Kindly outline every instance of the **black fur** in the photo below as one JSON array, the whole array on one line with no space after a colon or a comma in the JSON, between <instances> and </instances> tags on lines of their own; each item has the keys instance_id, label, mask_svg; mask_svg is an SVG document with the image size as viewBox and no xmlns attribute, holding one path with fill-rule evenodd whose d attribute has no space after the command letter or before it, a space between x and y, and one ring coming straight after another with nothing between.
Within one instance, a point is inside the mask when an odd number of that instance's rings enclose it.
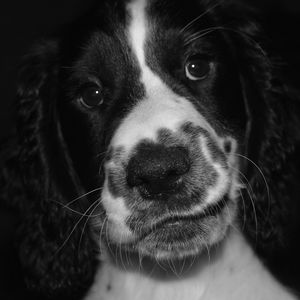
<instances>
[{"instance_id":1,"label":"black fur","mask_svg":"<svg viewBox=\"0 0 300 300\"><path fill-rule=\"evenodd\" d=\"M2 176L1 193L4 201L17 209L21 219L17 243L26 282L30 289L53 298L68 296L72 299L80 299L91 284L97 265L97 248L93 236L93 230L89 223L85 229L85 217L74 227L81 216L61 207L71 200L98 186L102 178L98 173L99 165L104 158L104 154L97 156L101 149L106 149L112 134L118 123L143 92L137 80L139 74L130 55L130 50L125 43L108 40L105 36L116 30L116 24L124 25L126 17L123 12L112 16L114 11L122 11L123 1L104 1L101 8L92 8L93 12L51 39L40 42L26 58L21 68L17 99L17 139L15 151L8 160ZM299 164L299 102L290 95L289 87L283 81L259 43L261 38L257 25L251 21L241 5L224 1L209 12L208 24L227 28L217 32L228 47L228 52L235 63L240 89L248 109L246 118L252 125L243 146L248 157L260 167L261 171L246 159L243 170L249 181L251 196L244 192L245 206L240 209L241 224L246 213L244 232L260 256L280 279L296 287L300 264L298 256L300 250L295 237L299 234ZM110 100L106 112L98 119L91 114L84 113L72 103L83 78L98 74L99 61L104 67L102 78L114 93L107 96ZM73 203L71 208L83 214L99 195L93 193ZM153 68L160 68L162 57L154 57L155 48L148 58ZM192 12L197 15L196 2L191 5L182 22L188 23ZM244 110L233 103L231 107L236 107L231 119L238 119ZM107 54L105 49L111 49L112 63L101 62ZM178 4L175 0L166 11L178 11ZM150 13L155 14L161 10L160 2L156 0L157 4ZM91 33L98 30L102 32L99 39L92 37ZM212 6L211 1L203 1L202 9ZM166 68L172 70L172 61L168 61ZM252 201L254 201L257 219L256 223ZM182 93L182 88L176 85L175 90ZM111 74L121 74L112 79ZM112 4L114 10L106 10ZM95 131L96 125L102 130ZM241 122L240 127L247 125ZM226 112L226 104L222 109ZM127 101L117 101L121 98ZM126 57L121 61L120 56Z\"/></svg>"}]
</instances>

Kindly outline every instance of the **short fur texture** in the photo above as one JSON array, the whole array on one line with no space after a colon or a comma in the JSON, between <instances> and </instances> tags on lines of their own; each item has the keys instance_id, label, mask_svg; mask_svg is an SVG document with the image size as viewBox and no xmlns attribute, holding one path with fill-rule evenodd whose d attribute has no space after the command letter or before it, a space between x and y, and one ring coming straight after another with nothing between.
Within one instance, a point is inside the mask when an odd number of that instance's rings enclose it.
<instances>
[{"instance_id":1,"label":"short fur texture","mask_svg":"<svg viewBox=\"0 0 300 300\"><path fill-rule=\"evenodd\" d=\"M90 124L92 117L82 113L62 100L67 97L72 98L70 94L71 69L81 74L87 66L77 63L86 50L84 46L89 42L101 48L97 39L89 40L92 31L107 26L107 31L114 30L109 27L108 1L96 5L89 14L67 28L61 33L39 43L25 59L21 69L16 101L17 107L17 129L15 150L9 157L1 179L1 199L17 210L21 220L18 232L17 245L28 288L54 299L60 298L81 299L92 283L98 264L98 246L95 241L93 225L79 215L63 207L73 199L81 198L70 206L73 210L84 214L91 204L98 199L98 195L91 193L81 197L99 185L98 180L103 181L103 174L98 175L99 162L104 159L104 153L92 161L100 145L105 148L124 113L120 107L110 114L115 117L108 128L103 130L101 138L95 135ZM244 205L240 207L239 214L244 234L266 265L284 282L296 287L297 283L289 274L297 274L299 247L295 237L299 228L299 146L299 102L282 79L260 43L261 35L257 25L250 18L251 13L236 1L225 1L217 5L208 1L200 1L203 11L210 9L209 16L216 26L227 26L220 30L236 63L251 128L244 146L249 160L245 160L241 170L247 179L248 190L243 190ZM108 53L95 53L88 58L91 65L97 57ZM124 5L123 1L114 0L116 10ZM128 70L128 85L136 81ZM125 23L126 15L120 14L117 18ZM92 140L97 139L97 150Z\"/></svg>"}]
</instances>

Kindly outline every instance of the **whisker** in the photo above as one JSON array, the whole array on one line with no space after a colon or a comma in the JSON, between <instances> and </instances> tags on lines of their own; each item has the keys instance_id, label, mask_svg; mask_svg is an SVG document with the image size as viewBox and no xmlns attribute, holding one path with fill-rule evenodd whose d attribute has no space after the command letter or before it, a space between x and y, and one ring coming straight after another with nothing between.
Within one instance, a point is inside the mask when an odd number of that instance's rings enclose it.
<instances>
[{"instance_id":1,"label":"whisker","mask_svg":"<svg viewBox=\"0 0 300 300\"><path fill-rule=\"evenodd\" d=\"M189 264L186 270L185 270L187 274L190 270L191 270L195 262L197 257L196 254L193 254ZM199 238L196 239L200 242L199 243L200 245L203 240L199 237Z\"/></svg>"},{"instance_id":2,"label":"whisker","mask_svg":"<svg viewBox=\"0 0 300 300\"><path fill-rule=\"evenodd\" d=\"M220 26L211 26L213 27L208 27L204 29L198 31L190 35L186 38L185 45L187 45L197 39L202 37L202 34L212 32L216 30L218 30L222 27Z\"/></svg>"},{"instance_id":3,"label":"whisker","mask_svg":"<svg viewBox=\"0 0 300 300\"><path fill-rule=\"evenodd\" d=\"M221 0L219 1L212 6L208 8L208 9L192 20L181 29L180 32L181 34L185 32L187 30L203 17L209 13L218 6L222 4L223 1L224 3L224 0Z\"/></svg>"},{"instance_id":4,"label":"whisker","mask_svg":"<svg viewBox=\"0 0 300 300\"><path fill-rule=\"evenodd\" d=\"M105 237L107 246L109 251L113 258L114 257L115 259L114 254L112 250L110 245L110 241L108 235L108 227L106 224L105 231ZM108 216L107 219L107 224L109 220L108 221Z\"/></svg>"},{"instance_id":5,"label":"whisker","mask_svg":"<svg viewBox=\"0 0 300 300\"><path fill-rule=\"evenodd\" d=\"M115 251L113 255L114 261L117 267L117 268L121 269L119 263L118 256L118 252L117 254L118 250L118 245L115 241L114 245L114 249L113 250Z\"/></svg>"},{"instance_id":6,"label":"whisker","mask_svg":"<svg viewBox=\"0 0 300 300\"><path fill-rule=\"evenodd\" d=\"M204 244L207 251L208 258L208 262L210 265L211 261L211 257L209 248L206 241L204 239Z\"/></svg>"},{"instance_id":7,"label":"whisker","mask_svg":"<svg viewBox=\"0 0 300 300\"><path fill-rule=\"evenodd\" d=\"M272 64L269 59L267 54L264 49L260 46L258 42L256 41L250 36L244 32L227 27L219 26L215 26L217 27L211 27L211 31L209 28L199 31L199 32L192 35L192 38L188 39L185 43L185 45L187 45L204 36L212 32L219 30L229 31L236 34L240 35L246 39L252 42L258 49L267 60L268 64L271 65L273 65Z\"/></svg>"},{"instance_id":8,"label":"whisker","mask_svg":"<svg viewBox=\"0 0 300 300\"><path fill-rule=\"evenodd\" d=\"M257 244L257 239L258 227L258 223L256 210L255 203L248 188L246 188L246 190L249 196L250 201L253 211L254 216L255 228L255 241Z\"/></svg>"},{"instance_id":9,"label":"whisker","mask_svg":"<svg viewBox=\"0 0 300 300\"><path fill-rule=\"evenodd\" d=\"M59 251L63 248L70 238L75 230L76 230L77 227L84 217L85 216L81 216L74 226L70 233L60 247L56 250L55 254L56 256L58 252L59 254ZM96 203L97 205L97 202L92 203L89 207L84 213L85 214L91 209L93 208Z\"/></svg>"},{"instance_id":10,"label":"whisker","mask_svg":"<svg viewBox=\"0 0 300 300\"><path fill-rule=\"evenodd\" d=\"M266 187L268 199L268 214L266 215L269 215L270 209L271 199L270 195L270 191L269 186L265 177L262 170L261 169L254 161L247 157L243 155L236 153L234 154L245 159L253 164L257 169L261 175L264 181Z\"/></svg>"},{"instance_id":11,"label":"whisker","mask_svg":"<svg viewBox=\"0 0 300 300\"><path fill-rule=\"evenodd\" d=\"M106 225L106 223L108 219L108 218L106 215L101 226L99 237L99 247L100 251L103 249L102 244L102 238L103 230Z\"/></svg>"},{"instance_id":12,"label":"whisker","mask_svg":"<svg viewBox=\"0 0 300 300\"><path fill-rule=\"evenodd\" d=\"M125 249L124 254L125 254L125 258L128 266L132 265L130 258L130 254L129 256L128 253L127 249Z\"/></svg>"},{"instance_id":13,"label":"whisker","mask_svg":"<svg viewBox=\"0 0 300 300\"><path fill-rule=\"evenodd\" d=\"M246 207L245 202L242 191L240 189L239 192L242 200L243 208L243 225L241 229L243 232L245 227L246 223L246 218L247 220L246 213Z\"/></svg>"},{"instance_id":14,"label":"whisker","mask_svg":"<svg viewBox=\"0 0 300 300\"><path fill-rule=\"evenodd\" d=\"M88 215L83 227L81 233L78 246L78 253L79 255L80 246L83 236L85 229L89 220L92 216L93 212L98 208L101 203L101 201L95 201L97 202L97 206L96 204L89 215ZM100 214L99 214L97 215L102 215Z\"/></svg>"},{"instance_id":15,"label":"whisker","mask_svg":"<svg viewBox=\"0 0 300 300\"><path fill-rule=\"evenodd\" d=\"M226 202L225 205L225 206L229 216L230 216L230 219L233 219L229 208ZM229 225L236 230L238 233L239 231L239 229L232 223Z\"/></svg>"},{"instance_id":16,"label":"whisker","mask_svg":"<svg viewBox=\"0 0 300 300\"><path fill-rule=\"evenodd\" d=\"M144 270L143 263L143 258L144 258L142 253L140 253L142 252L138 250L138 254L139 264L138 271L139 273L143 271ZM156 256L155 259L157 262Z\"/></svg>"},{"instance_id":17,"label":"whisker","mask_svg":"<svg viewBox=\"0 0 300 300\"><path fill-rule=\"evenodd\" d=\"M239 170L231 166L229 166L229 168L240 174L246 182L247 186L249 186L249 188L250 188L253 195L254 195L254 193L251 185L245 174L244 174ZM243 183L244 185L244 182Z\"/></svg>"},{"instance_id":18,"label":"whisker","mask_svg":"<svg viewBox=\"0 0 300 300\"><path fill-rule=\"evenodd\" d=\"M105 162L106 158L105 156L104 156L101 161L99 165L98 172L98 174L101 174L101 171Z\"/></svg>"},{"instance_id":19,"label":"whisker","mask_svg":"<svg viewBox=\"0 0 300 300\"><path fill-rule=\"evenodd\" d=\"M104 151L99 153L95 156L97 157L101 157L99 156L103 155L107 153L107 151Z\"/></svg>"},{"instance_id":20,"label":"whisker","mask_svg":"<svg viewBox=\"0 0 300 300\"><path fill-rule=\"evenodd\" d=\"M254 198L250 195L255 195L252 187L250 183L245 174L244 174L239 170L231 166L228 167L230 168L241 175L244 179L246 182L246 186L243 187L246 187L247 193L248 193L249 197L253 199ZM244 199L241 191L240 190L240 195L242 196L244 208L245 208L245 205ZM244 215L245 213L245 209L244 210ZM244 184L243 180L242 183ZM249 186L249 191L248 189ZM254 199L253 202L254 204ZM267 215L266 217L268 217Z\"/></svg>"},{"instance_id":21,"label":"whisker","mask_svg":"<svg viewBox=\"0 0 300 300\"><path fill-rule=\"evenodd\" d=\"M147 276L152 277L153 277L153 273L155 272L156 266L155 264L151 264L154 266L151 268L152 269L147 272Z\"/></svg>"},{"instance_id":22,"label":"whisker","mask_svg":"<svg viewBox=\"0 0 300 300\"><path fill-rule=\"evenodd\" d=\"M230 167L230 168L239 173L246 181L246 190L248 194L251 204L253 211L255 223L255 228L256 242L257 240L258 226L258 222L256 209L254 200L253 199L252 195L254 195L254 192L250 183L246 176L240 171L231 166ZM243 201L244 217L244 221L243 230L246 222L246 211L244 198L242 193L240 190L240 194L241 196Z\"/></svg>"},{"instance_id":23,"label":"whisker","mask_svg":"<svg viewBox=\"0 0 300 300\"><path fill-rule=\"evenodd\" d=\"M167 270L159 261L158 257L156 255L155 258L157 264L163 271L167 272Z\"/></svg>"},{"instance_id":24,"label":"whisker","mask_svg":"<svg viewBox=\"0 0 300 300\"><path fill-rule=\"evenodd\" d=\"M95 189L94 189L76 198L64 205L63 206L63 207L67 207L69 206L78 200L95 192L99 191L103 189L104 188L100 187Z\"/></svg>"},{"instance_id":25,"label":"whisker","mask_svg":"<svg viewBox=\"0 0 300 300\"><path fill-rule=\"evenodd\" d=\"M81 212L76 210L69 207L66 207L65 205L58 201L51 199L51 201L56 203L63 207L64 208L78 215L83 216L93 217L97 217L103 215L101 214L102 213L93 215L87 214L81 213ZM103 200L99 200L100 202Z\"/></svg>"},{"instance_id":26,"label":"whisker","mask_svg":"<svg viewBox=\"0 0 300 300\"><path fill-rule=\"evenodd\" d=\"M124 271L127 271L127 268L123 260L122 247L122 243L120 239L117 246L117 250L119 253L119 255L121 263L122 266Z\"/></svg>"},{"instance_id":27,"label":"whisker","mask_svg":"<svg viewBox=\"0 0 300 300\"><path fill-rule=\"evenodd\" d=\"M180 276L178 276L176 268L172 260L173 259L168 259L167 262L168 260L168 264L169 268L176 277L178 278Z\"/></svg>"},{"instance_id":28,"label":"whisker","mask_svg":"<svg viewBox=\"0 0 300 300\"><path fill-rule=\"evenodd\" d=\"M186 261L186 257L184 257L183 260L179 275L181 276L184 270L185 265Z\"/></svg>"}]
</instances>

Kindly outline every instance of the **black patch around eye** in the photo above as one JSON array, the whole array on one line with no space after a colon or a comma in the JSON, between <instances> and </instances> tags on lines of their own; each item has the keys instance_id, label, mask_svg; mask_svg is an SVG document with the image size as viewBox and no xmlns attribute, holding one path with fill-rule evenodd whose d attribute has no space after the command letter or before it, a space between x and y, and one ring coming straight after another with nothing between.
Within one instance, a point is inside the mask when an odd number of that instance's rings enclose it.
<instances>
[{"instance_id":1,"label":"black patch around eye","mask_svg":"<svg viewBox=\"0 0 300 300\"><path fill-rule=\"evenodd\" d=\"M102 105L104 101L102 88L95 84L91 84L93 85L88 85L81 88L80 96L79 100L85 107L90 108L91 108Z\"/></svg>"}]
</instances>

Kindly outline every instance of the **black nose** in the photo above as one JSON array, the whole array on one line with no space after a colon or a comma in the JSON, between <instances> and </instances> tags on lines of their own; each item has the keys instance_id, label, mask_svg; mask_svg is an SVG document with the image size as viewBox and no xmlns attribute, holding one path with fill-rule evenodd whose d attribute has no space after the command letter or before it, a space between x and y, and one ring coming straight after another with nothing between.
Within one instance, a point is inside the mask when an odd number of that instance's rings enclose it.
<instances>
[{"instance_id":1,"label":"black nose","mask_svg":"<svg viewBox=\"0 0 300 300\"><path fill-rule=\"evenodd\" d=\"M152 198L164 197L176 192L181 186L183 175L189 171L190 167L190 162L188 152L186 148L179 146L168 147L157 144L141 144L138 148L134 156L129 161L127 169L127 182L130 187L138 187L143 197Z\"/></svg>"}]
</instances>

